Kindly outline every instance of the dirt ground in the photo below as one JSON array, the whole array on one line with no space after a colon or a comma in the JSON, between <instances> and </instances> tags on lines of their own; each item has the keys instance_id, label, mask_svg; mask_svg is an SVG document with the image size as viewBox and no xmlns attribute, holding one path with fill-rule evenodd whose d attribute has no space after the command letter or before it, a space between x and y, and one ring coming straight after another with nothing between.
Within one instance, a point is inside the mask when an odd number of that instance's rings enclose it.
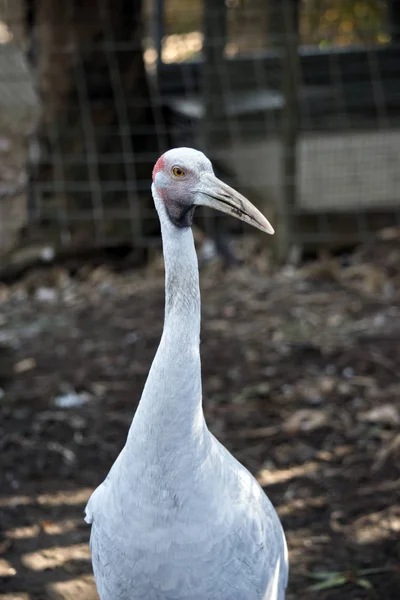
<instances>
[{"instance_id":1,"label":"dirt ground","mask_svg":"<svg viewBox=\"0 0 400 600\"><path fill-rule=\"evenodd\" d=\"M205 415L213 433L257 476L279 512L287 536L291 568L288 600L350 600L373 599L398 600L400 596L400 239L397 233L386 232L382 237L350 254L275 270L255 241L243 246L244 265L226 272L216 263L202 267L202 353ZM1 463L0 502L0 600L96 599L88 546L89 528L82 520L83 509L92 489L101 482L122 446L161 333L164 301L163 274L158 257L146 269L127 272L108 267L56 267L32 271L15 283L0 286L0 439Z\"/></svg>"}]
</instances>

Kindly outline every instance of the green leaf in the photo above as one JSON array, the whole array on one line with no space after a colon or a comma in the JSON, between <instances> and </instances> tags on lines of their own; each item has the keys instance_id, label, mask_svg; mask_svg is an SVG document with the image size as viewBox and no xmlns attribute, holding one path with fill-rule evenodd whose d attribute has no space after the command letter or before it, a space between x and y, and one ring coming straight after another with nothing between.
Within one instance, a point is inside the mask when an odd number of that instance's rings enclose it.
<instances>
[{"instance_id":1,"label":"green leaf","mask_svg":"<svg viewBox=\"0 0 400 600\"><path fill-rule=\"evenodd\" d=\"M363 588L368 590L373 589L373 587L371 583L367 580L365 579L357 579L356 582L357 585Z\"/></svg>"},{"instance_id":2,"label":"green leaf","mask_svg":"<svg viewBox=\"0 0 400 600\"><path fill-rule=\"evenodd\" d=\"M339 576L337 577L333 577L331 578L316 584L314 584L307 589L314 591L329 589L341 586L347 583L347 578L343 576Z\"/></svg>"}]
</instances>

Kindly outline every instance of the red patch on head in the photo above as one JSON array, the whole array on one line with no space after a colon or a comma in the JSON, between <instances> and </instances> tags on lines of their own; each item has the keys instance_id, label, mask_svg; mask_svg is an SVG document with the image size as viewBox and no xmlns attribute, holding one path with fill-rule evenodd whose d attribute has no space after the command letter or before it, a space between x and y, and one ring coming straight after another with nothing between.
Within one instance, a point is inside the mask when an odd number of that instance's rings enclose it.
<instances>
[{"instance_id":1,"label":"red patch on head","mask_svg":"<svg viewBox=\"0 0 400 600\"><path fill-rule=\"evenodd\" d=\"M152 176L152 180L154 181L156 174L164 168L164 155L162 155L158 160L155 165L153 169Z\"/></svg>"}]
</instances>

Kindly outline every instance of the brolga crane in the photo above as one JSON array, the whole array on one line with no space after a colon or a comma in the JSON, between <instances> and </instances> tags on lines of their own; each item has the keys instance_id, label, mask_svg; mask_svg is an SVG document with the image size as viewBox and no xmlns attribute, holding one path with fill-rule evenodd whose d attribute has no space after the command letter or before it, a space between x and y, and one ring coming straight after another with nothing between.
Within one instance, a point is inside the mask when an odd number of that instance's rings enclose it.
<instances>
[{"instance_id":1,"label":"brolga crane","mask_svg":"<svg viewBox=\"0 0 400 600\"><path fill-rule=\"evenodd\" d=\"M200 299L198 266L191 226L196 205L208 206L232 215L272 235L273 229L265 217L242 195L215 177L211 163L203 153L189 148L171 149L160 157L153 170L152 193L161 224L166 280L165 316L163 333L125 444L104 482L93 493L86 508L86 521L91 524L91 554L96 583L101 600L283 600L288 576L287 548L281 524L273 506L256 480L217 440L208 429L203 415L200 358Z\"/></svg>"}]
</instances>

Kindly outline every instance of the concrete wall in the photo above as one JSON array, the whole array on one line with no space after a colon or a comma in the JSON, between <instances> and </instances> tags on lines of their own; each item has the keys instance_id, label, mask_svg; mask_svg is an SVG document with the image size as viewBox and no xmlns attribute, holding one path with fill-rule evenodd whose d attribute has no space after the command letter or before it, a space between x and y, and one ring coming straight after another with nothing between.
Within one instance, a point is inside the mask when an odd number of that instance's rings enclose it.
<instances>
[{"instance_id":1,"label":"concrete wall","mask_svg":"<svg viewBox=\"0 0 400 600\"><path fill-rule=\"evenodd\" d=\"M313 211L336 210L356 211L360 209L398 207L400 212L400 130L379 131L323 132L302 134L298 146L298 203L301 208ZM237 141L229 144L216 152L220 161L233 169L239 181L248 188L252 188L259 196L279 201L282 191L282 146L276 138Z\"/></svg>"}]
</instances>

